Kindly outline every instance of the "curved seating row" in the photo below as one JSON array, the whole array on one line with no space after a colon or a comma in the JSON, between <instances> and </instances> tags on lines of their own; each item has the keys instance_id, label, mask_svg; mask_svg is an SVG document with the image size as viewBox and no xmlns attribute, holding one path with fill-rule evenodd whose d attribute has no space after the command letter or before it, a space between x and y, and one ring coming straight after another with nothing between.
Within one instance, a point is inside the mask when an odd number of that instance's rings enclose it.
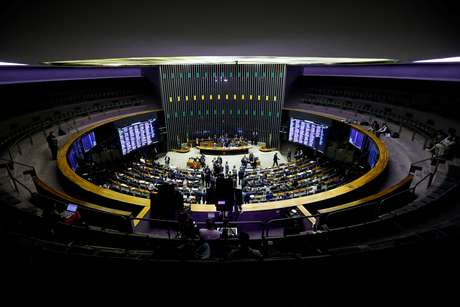
<instances>
[{"instance_id":1,"label":"curved seating row","mask_svg":"<svg viewBox=\"0 0 460 307\"><path fill-rule=\"evenodd\" d=\"M53 126L82 116L89 116L93 114L115 109L136 106L146 103L145 97L133 96L121 97L100 101L60 107L28 115L18 118L12 119L1 124L6 125L1 133L0 142L0 147L11 146L23 139L35 133L48 129Z\"/></svg>"},{"instance_id":2,"label":"curved seating row","mask_svg":"<svg viewBox=\"0 0 460 307\"><path fill-rule=\"evenodd\" d=\"M352 100L348 97L332 96L313 94L306 94L301 101L308 104L313 104L338 108L351 110L362 113L366 113L381 118L386 121L390 121L408 128L427 138L433 138L436 134L438 130L435 126L435 122L429 119L425 122L418 121L413 112L406 112L403 114L395 112L390 106L376 106L372 101L360 101Z\"/></svg>"},{"instance_id":3,"label":"curved seating row","mask_svg":"<svg viewBox=\"0 0 460 307\"><path fill-rule=\"evenodd\" d=\"M33 180L39 194L35 197L35 201L42 206L48 206L52 203L59 205L61 210L64 210L68 204L75 204L79 206L79 211L83 218L88 224L117 230L127 232L132 232L131 217L133 216L133 212L115 209L111 209L106 207L88 202L71 196L63 192L54 189L39 178L34 176ZM52 197L50 198L40 198L42 195Z\"/></svg>"}]
</instances>

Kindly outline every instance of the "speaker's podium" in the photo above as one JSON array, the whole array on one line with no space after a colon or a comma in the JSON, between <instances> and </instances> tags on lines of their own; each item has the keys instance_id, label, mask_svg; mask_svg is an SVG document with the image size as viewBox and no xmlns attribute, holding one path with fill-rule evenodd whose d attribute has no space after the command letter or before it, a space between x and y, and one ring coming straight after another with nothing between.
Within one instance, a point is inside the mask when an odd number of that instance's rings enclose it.
<instances>
[{"instance_id":1,"label":"speaker's podium","mask_svg":"<svg viewBox=\"0 0 460 307\"><path fill-rule=\"evenodd\" d=\"M208 203L214 203L217 211L221 212L221 219L227 219L232 220L236 219L242 202L242 194L240 189L235 189L233 186L233 182L232 178L217 178L215 191L209 191L212 199L209 199Z\"/></svg>"}]
</instances>

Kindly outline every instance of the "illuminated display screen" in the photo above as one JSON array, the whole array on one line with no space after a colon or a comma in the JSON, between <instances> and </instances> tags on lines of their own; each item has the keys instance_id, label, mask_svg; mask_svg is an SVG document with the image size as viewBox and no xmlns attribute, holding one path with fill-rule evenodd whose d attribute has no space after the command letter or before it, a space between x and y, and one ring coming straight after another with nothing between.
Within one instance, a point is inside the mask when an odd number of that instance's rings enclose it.
<instances>
[{"instance_id":1,"label":"illuminated display screen","mask_svg":"<svg viewBox=\"0 0 460 307\"><path fill-rule=\"evenodd\" d=\"M96 147L96 140L94 131L91 132L82 136L81 139L82 146L85 153L92 149L95 145Z\"/></svg>"},{"instance_id":2,"label":"illuminated display screen","mask_svg":"<svg viewBox=\"0 0 460 307\"><path fill-rule=\"evenodd\" d=\"M351 128L349 138L349 143L361 150L362 150L364 144L365 136L364 134L360 132L355 129Z\"/></svg>"},{"instance_id":3,"label":"illuminated display screen","mask_svg":"<svg viewBox=\"0 0 460 307\"><path fill-rule=\"evenodd\" d=\"M155 119L149 119L151 120L136 122L124 127L118 128L119 137L122 151L122 154L125 155L132 151L145 146L152 144L155 138L155 131L154 127Z\"/></svg>"},{"instance_id":4,"label":"illuminated display screen","mask_svg":"<svg viewBox=\"0 0 460 307\"><path fill-rule=\"evenodd\" d=\"M75 171L78 166L78 163L77 158L83 158L83 154L81 151L80 143L78 139L70 148L67 156L70 167Z\"/></svg>"},{"instance_id":5,"label":"illuminated display screen","mask_svg":"<svg viewBox=\"0 0 460 307\"><path fill-rule=\"evenodd\" d=\"M324 151L326 143L327 132L328 130L328 126L324 124L321 124L306 120L301 119L291 118L290 123L289 137L289 141L305 145L311 147L320 151Z\"/></svg>"},{"instance_id":6,"label":"illuminated display screen","mask_svg":"<svg viewBox=\"0 0 460 307\"><path fill-rule=\"evenodd\" d=\"M369 145L368 162L369 166L372 168L374 167L378 159L379 152L376 146L373 142L370 142Z\"/></svg>"}]
</instances>

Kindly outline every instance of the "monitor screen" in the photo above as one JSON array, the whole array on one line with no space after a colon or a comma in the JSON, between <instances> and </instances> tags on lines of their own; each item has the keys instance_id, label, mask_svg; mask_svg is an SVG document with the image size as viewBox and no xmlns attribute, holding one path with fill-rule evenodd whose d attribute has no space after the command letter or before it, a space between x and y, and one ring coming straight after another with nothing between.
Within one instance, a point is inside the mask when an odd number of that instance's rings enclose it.
<instances>
[{"instance_id":1,"label":"monitor screen","mask_svg":"<svg viewBox=\"0 0 460 307\"><path fill-rule=\"evenodd\" d=\"M369 146L368 161L369 166L372 168L374 167L378 159L379 153L377 148L374 142L369 142Z\"/></svg>"},{"instance_id":2,"label":"monitor screen","mask_svg":"<svg viewBox=\"0 0 460 307\"><path fill-rule=\"evenodd\" d=\"M327 133L329 126L324 124L316 123L308 120L292 118L290 120L289 141L305 145L320 151L324 152L326 144Z\"/></svg>"},{"instance_id":3,"label":"monitor screen","mask_svg":"<svg viewBox=\"0 0 460 307\"><path fill-rule=\"evenodd\" d=\"M67 205L67 209L66 210L70 212L76 212L78 207L78 205L70 203Z\"/></svg>"},{"instance_id":4,"label":"monitor screen","mask_svg":"<svg viewBox=\"0 0 460 307\"><path fill-rule=\"evenodd\" d=\"M361 150L363 149L364 142L365 138L365 135L357 130L353 128L351 128L349 138L349 143L351 144L355 147Z\"/></svg>"},{"instance_id":5,"label":"monitor screen","mask_svg":"<svg viewBox=\"0 0 460 307\"><path fill-rule=\"evenodd\" d=\"M155 129L155 119L148 119L150 120L136 122L126 126L118 128L118 132L122 151L122 154L125 155L132 151L145 146L152 144L154 141L156 136Z\"/></svg>"},{"instance_id":6,"label":"monitor screen","mask_svg":"<svg viewBox=\"0 0 460 307\"><path fill-rule=\"evenodd\" d=\"M237 237L238 235L238 231L237 227L230 227L226 228L222 227L217 227L219 228L215 229L223 235L230 237ZM225 235L224 233L225 231Z\"/></svg>"},{"instance_id":7,"label":"monitor screen","mask_svg":"<svg viewBox=\"0 0 460 307\"><path fill-rule=\"evenodd\" d=\"M74 171L77 169L78 165L77 157L82 158L82 153L80 152L79 141L76 141L70 148L67 155L68 161L69 164L73 171Z\"/></svg>"},{"instance_id":8,"label":"monitor screen","mask_svg":"<svg viewBox=\"0 0 460 307\"><path fill-rule=\"evenodd\" d=\"M91 132L82 136L81 139L82 146L85 153L92 149L92 148L96 146L96 140L94 131Z\"/></svg>"}]
</instances>

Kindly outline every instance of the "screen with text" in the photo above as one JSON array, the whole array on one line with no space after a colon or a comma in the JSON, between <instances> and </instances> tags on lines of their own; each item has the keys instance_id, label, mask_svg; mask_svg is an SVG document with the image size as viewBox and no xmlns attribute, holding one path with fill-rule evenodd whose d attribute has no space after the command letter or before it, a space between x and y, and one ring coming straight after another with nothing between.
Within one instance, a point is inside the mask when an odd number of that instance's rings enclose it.
<instances>
[{"instance_id":1,"label":"screen with text","mask_svg":"<svg viewBox=\"0 0 460 307\"><path fill-rule=\"evenodd\" d=\"M155 119L148 119L150 120L136 122L126 126L118 128L118 132L122 151L122 154L125 155L136 149L152 144L155 140L156 135L155 128Z\"/></svg>"},{"instance_id":2,"label":"screen with text","mask_svg":"<svg viewBox=\"0 0 460 307\"><path fill-rule=\"evenodd\" d=\"M320 151L324 152L326 144L327 133L329 128L326 124L316 123L308 120L292 118L290 120L289 141L305 145Z\"/></svg>"}]
</instances>

